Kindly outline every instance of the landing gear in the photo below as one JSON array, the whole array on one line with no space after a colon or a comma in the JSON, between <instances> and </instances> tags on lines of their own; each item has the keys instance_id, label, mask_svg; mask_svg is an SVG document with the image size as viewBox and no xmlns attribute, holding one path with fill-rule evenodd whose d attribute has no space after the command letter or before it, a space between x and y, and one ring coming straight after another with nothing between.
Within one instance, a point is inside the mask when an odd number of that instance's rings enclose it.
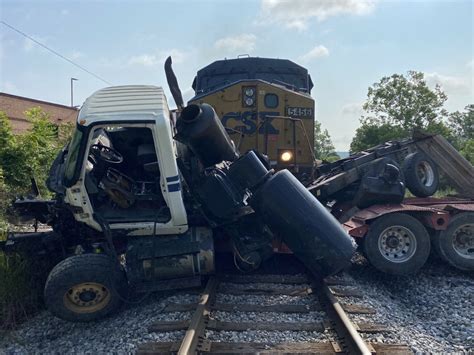
<instances>
[{"instance_id":1,"label":"landing gear","mask_svg":"<svg viewBox=\"0 0 474 355\"><path fill-rule=\"evenodd\" d=\"M116 310L121 304L122 296L125 292L127 285L124 272L117 269L117 266L109 256L97 254L84 254L67 258L54 267L49 276L45 286L44 297L47 308L57 316L65 320L85 322L101 318Z\"/></svg>"},{"instance_id":2,"label":"landing gear","mask_svg":"<svg viewBox=\"0 0 474 355\"><path fill-rule=\"evenodd\" d=\"M448 228L437 235L433 242L441 257L450 264L455 267L462 270L474 270L474 213L460 213L451 218Z\"/></svg>"},{"instance_id":3,"label":"landing gear","mask_svg":"<svg viewBox=\"0 0 474 355\"><path fill-rule=\"evenodd\" d=\"M371 224L368 233L364 239L363 245L365 254L372 265L383 272L399 275L415 273L425 264L430 252L430 238L425 228L417 219L409 215L401 213L394 213L380 217Z\"/></svg>"}]
</instances>

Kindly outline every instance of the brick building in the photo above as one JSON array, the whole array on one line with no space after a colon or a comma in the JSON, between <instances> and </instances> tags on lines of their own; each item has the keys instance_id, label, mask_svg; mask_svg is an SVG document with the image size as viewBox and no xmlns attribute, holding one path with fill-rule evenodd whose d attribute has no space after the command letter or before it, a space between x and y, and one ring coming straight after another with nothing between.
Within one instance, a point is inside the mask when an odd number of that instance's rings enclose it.
<instances>
[{"instance_id":1,"label":"brick building","mask_svg":"<svg viewBox=\"0 0 474 355\"><path fill-rule=\"evenodd\" d=\"M14 133L17 134L24 132L31 126L24 113L24 112L34 107L40 107L44 112L48 113L52 121L57 124L69 122L74 123L77 117L78 109L67 106L49 102L18 96L0 92L0 111L5 112L9 119Z\"/></svg>"}]
</instances>

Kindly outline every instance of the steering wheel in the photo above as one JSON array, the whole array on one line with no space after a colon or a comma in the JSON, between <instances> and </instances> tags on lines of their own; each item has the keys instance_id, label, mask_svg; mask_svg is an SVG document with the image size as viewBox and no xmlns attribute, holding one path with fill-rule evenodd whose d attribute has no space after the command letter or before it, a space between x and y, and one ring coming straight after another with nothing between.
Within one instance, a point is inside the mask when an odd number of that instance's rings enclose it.
<instances>
[{"instance_id":1,"label":"steering wheel","mask_svg":"<svg viewBox=\"0 0 474 355\"><path fill-rule=\"evenodd\" d=\"M95 144L90 147L91 152L94 156L108 163L117 164L122 162L123 160L123 156L117 151L112 148L99 144Z\"/></svg>"}]
</instances>

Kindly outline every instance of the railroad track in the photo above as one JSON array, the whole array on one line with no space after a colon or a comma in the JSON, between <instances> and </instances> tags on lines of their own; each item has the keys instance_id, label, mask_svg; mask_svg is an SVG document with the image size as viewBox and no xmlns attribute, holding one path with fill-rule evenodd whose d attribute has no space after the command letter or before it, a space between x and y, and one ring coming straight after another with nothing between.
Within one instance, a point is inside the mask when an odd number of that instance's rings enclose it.
<instances>
[{"instance_id":1,"label":"railroad track","mask_svg":"<svg viewBox=\"0 0 474 355\"><path fill-rule=\"evenodd\" d=\"M150 324L149 332L187 331L181 341L167 342L149 342L141 344L138 349L137 354L195 354L199 353L220 354L242 354L267 353L276 354L299 353L313 353L329 354L333 353L368 354L382 353L387 354L404 354L411 353L408 346L396 344L367 343L360 335L364 333L381 333L391 331L384 325L369 323L351 322L350 314L373 314L377 310L352 303L338 302L344 298L353 299L363 296L349 286L355 286L342 277L326 279L323 283L317 282L304 275L220 275L209 279L198 303L177 304L173 303L167 305L162 312L193 312L191 319L180 321L161 321ZM232 332L244 332L249 330L273 332L302 332L321 333L321 341L283 342L247 342L213 340L209 333ZM313 321L307 321L307 317L302 321L298 320L290 322L254 321L228 321L218 320L218 312L251 314L255 313L308 315L308 313L322 315ZM219 296L227 295L242 297L262 296L267 297L276 296L285 298L300 297L307 301L303 304L290 304L286 303L270 304L219 302Z\"/></svg>"}]
</instances>

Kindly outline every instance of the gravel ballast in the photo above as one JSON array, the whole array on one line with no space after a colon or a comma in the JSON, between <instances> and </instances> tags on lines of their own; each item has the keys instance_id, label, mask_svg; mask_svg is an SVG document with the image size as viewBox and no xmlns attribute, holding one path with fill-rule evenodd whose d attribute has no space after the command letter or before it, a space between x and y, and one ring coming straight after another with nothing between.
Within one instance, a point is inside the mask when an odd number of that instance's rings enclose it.
<instances>
[{"instance_id":1,"label":"gravel ballast","mask_svg":"<svg viewBox=\"0 0 474 355\"><path fill-rule=\"evenodd\" d=\"M474 274L457 270L436 259L430 259L417 275L409 276L392 276L378 272L361 257L349 272L359 290L363 292L364 298L340 298L340 302L361 304L375 308L377 313L373 315L349 315L355 321L364 322L368 321L388 325L393 332L376 334L363 334L364 338L374 342L393 343L403 343L409 345L415 353L472 353L474 349Z\"/></svg>"},{"instance_id":2,"label":"gravel ballast","mask_svg":"<svg viewBox=\"0 0 474 355\"><path fill-rule=\"evenodd\" d=\"M122 310L115 314L99 321L87 323L75 323L64 321L51 315L48 311L43 311L15 331L9 333L5 338L0 341L0 353L15 354L76 353L86 354L109 353L109 352L122 353L133 352L139 344L148 341L176 341L183 337L184 331L157 333L149 333L147 329L149 325L155 321L164 320L179 320L188 319L192 316L190 312L161 313L167 303L183 303L196 302L198 296L185 294L168 297L153 294L140 304L125 306Z\"/></svg>"},{"instance_id":3,"label":"gravel ballast","mask_svg":"<svg viewBox=\"0 0 474 355\"><path fill-rule=\"evenodd\" d=\"M353 290L363 294L363 298L355 297L340 297L341 302L367 306L375 309L377 314L349 315L355 322L372 322L386 325L393 331L373 334L362 335L371 342L408 344L415 353L467 353L474 352L473 327L474 303L474 276L470 273L461 272L437 260L432 260L416 275L404 277L389 276L378 272L360 256L343 280L352 280L352 286L333 286L339 289ZM199 295L181 291L174 294L151 294L143 303L126 305L120 312L100 321L88 323L70 323L56 318L45 310L0 339L0 354L79 353L92 354L109 352L122 353L133 353L141 343L149 341L177 341L184 335L184 331L149 333L147 327L154 322L161 320L182 320L191 318L191 312L164 313L163 308L170 303L193 303L198 301ZM212 341L243 342L247 341L272 343L285 342L320 341L326 342L335 339L334 332L252 331L241 332L228 331L224 332L206 331L208 339ZM321 311L301 314L253 313L213 311L210 318L223 321L280 322L301 322L320 321L325 317ZM315 295L301 296L273 295L242 295L218 294L215 301L220 303L269 305L288 304L310 304L315 302ZM249 288L247 284L223 284L235 288ZM251 287L262 287L266 284L258 284ZM281 288L294 287L282 284Z\"/></svg>"}]
</instances>

